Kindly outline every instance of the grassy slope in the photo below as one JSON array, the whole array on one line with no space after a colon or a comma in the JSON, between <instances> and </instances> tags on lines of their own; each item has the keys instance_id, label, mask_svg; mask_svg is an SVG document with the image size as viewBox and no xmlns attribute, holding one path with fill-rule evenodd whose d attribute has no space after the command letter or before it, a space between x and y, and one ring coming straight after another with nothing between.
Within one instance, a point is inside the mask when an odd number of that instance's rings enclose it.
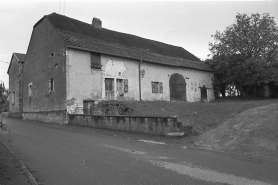
<instances>
[{"instance_id":1,"label":"grassy slope","mask_svg":"<svg viewBox=\"0 0 278 185\"><path fill-rule=\"evenodd\" d=\"M278 104L273 104L249 109L239 114L235 117L226 121L217 128L210 131L198 137L195 143L197 146L201 146L210 149L232 153L238 153L254 157L262 157L270 159L274 159L278 160Z\"/></svg>"},{"instance_id":2,"label":"grassy slope","mask_svg":"<svg viewBox=\"0 0 278 185\"><path fill-rule=\"evenodd\" d=\"M183 122L183 125L191 125L198 133L209 130L212 128L214 128L228 119L231 118L247 109L266 105L276 103L278 103L278 99L253 99L231 98L226 98L217 100L212 103L200 103L172 102L162 102L158 101L152 102L129 102L125 104L133 110L130 115L158 116L173 116L178 115L178 119Z\"/></svg>"}]
</instances>

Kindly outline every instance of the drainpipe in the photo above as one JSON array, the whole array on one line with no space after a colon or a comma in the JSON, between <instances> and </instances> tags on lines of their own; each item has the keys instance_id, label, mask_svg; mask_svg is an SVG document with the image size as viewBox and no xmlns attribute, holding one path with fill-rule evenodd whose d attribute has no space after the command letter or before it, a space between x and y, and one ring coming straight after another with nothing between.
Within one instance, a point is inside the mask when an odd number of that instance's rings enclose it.
<instances>
[{"instance_id":1,"label":"drainpipe","mask_svg":"<svg viewBox=\"0 0 278 185\"><path fill-rule=\"evenodd\" d=\"M21 108L20 112L21 110L20 117L22 120L23 110L23 67L24 63L19 64L22 66L20 66L21 72L20 70L21 75L20 79L21 77L21 85L20 83L21 89L21 106L20 110Z\"/></svg>"},{"instance_id":2,"label":"drainpipe","mask_svg":"<svg viewBox=\"0 0 278 185\"><path fill-rule=\"evenodd\" d=\"M140 61L138 66L139 78L139 101L142 101L141 96L141 70L142 58L141 61Z\"/></svg>"}]
</instances>

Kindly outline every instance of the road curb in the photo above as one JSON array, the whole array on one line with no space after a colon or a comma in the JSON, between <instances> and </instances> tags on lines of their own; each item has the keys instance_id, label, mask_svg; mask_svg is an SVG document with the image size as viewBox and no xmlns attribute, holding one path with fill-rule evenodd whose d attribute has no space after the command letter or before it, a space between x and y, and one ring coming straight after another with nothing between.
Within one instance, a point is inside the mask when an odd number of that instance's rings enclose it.
<instances>
[{"instance_id":1,"label":"road curb","mask_svg":"<svg viewBox=\"0 0 278 185\"><path fill-rule=\"evenodd\" d=\"M22 161L23 160L20 160L17 156L4 142L0 141L3 146L8 150L16 161L17 163L22 169L25 174L28 178L31 184L34 185L39 185L37 181L36 181L34 177Z\"/></svg>"}]
</instances>

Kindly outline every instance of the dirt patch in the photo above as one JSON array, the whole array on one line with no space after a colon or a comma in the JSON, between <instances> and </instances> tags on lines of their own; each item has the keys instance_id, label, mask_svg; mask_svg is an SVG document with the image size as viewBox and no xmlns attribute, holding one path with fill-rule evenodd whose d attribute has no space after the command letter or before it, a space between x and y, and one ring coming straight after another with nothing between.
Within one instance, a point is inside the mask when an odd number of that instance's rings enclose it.
<instances>
[{"instance_id":1,"label":"dirt patch","mask_svg":"<svg viewBox=\"0 0 278 185\"><path fill-rule=\"evenodd\" d=\"M278 103L246 110L235 117L226 121L216 129L211 130L204 134L198 137L195 143L198 146L204 147L208 149L216 150L225 152L241 154L249 156L257 157L261 157L273 160L273 159L278 160L278 117Z\"/></svg>"}]
</instances>

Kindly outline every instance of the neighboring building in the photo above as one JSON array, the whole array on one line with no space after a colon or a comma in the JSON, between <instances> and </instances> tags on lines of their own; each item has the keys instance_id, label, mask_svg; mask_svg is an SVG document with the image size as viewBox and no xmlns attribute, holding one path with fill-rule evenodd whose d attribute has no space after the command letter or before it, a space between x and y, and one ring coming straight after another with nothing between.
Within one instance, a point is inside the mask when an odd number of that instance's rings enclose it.
<instances>
[{"instance_id":1,"label":"neighboring building","mask_svg":"<svg viewBox=\"0 0 278 185\"><path fill-rule=\"evenodd\" d=\"M24 63L25 58L25 54L15 53L13 53L12 56L7 73L8 73L9 77L9 115L12 116L17 117L21 117L22 109L22 70Z\"/></svg>"},{"instance_id":2,"label":"neighboring building","mask_svg":"<svg viewBox=\"0 0 278 185\"><path fill-rule=\"evenodd\" d=\"M129 101L186 101L191 102L202 101L210 101L214 100L214 93L212 88L213 74L212 69L202 62L196 57L181 47L174 46L151 40L102 28L102 23L98 18L93 18L92 25L55 13L45 16L34 25L32 34L27 52L23 73L23 105L24 117L30 119L43 119L47 121L63 123L66 119L66 114L79 114L91 112L90 108L99 101L112 100Z\"/></svg>"}]
</instances>

